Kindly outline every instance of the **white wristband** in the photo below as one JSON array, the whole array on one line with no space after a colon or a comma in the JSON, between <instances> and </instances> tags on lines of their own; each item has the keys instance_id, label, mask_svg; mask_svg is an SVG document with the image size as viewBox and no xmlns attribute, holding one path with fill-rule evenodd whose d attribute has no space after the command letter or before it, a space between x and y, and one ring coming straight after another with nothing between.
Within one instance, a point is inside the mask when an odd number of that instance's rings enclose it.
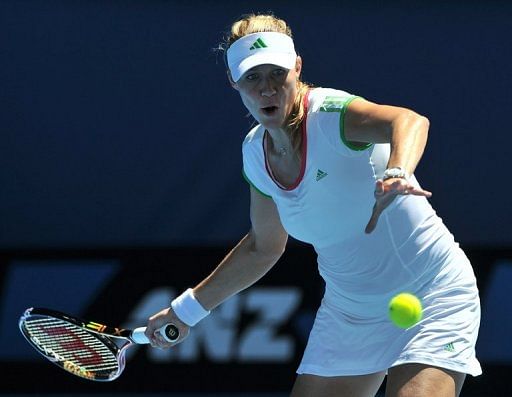
<instances>
[{"instance_id":1,"label":"white wristband","mask_svg":"<svg viewBox=\"0 0 512 397\"><path fill-rule=\"evenodd\" d=\"M189 326L193 326L196 324L210 313L210 311L205 310L197 300L193 294L192 288L189 288L183 293L172 301L171 306L175 313L178 318L183 322Z\"/></svg>"}]
</instances>

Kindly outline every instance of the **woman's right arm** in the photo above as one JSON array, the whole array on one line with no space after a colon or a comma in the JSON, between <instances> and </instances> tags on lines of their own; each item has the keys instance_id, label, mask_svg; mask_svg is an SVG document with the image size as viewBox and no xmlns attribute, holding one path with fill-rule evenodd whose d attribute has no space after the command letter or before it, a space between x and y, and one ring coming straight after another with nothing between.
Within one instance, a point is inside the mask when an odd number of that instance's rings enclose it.
<instances>
[{"instance_id":1,"label":"woman's right arm","mask_svg":"<svg viewBox=\"0 0 512 397\"><path fill-rule=\"evenodd\" d=\"M273 200L264 196L251 187L251 197L250 214L252 227L248 233L223 260L209 276L195 287L193 291L196 298L206 310L211 310L231 296L252 285L268 272L283 254L288 236L282 225L275 205Z\"/></svg>"},{"instance_id":2,"label":"woman's right arm","mask_svg":"<svg viewBox=\"0 0 512 397\"><path fill-rule=\"evenodd\" d=\"M193 290L193 295L202 307L207 310L213 309L230 297L252 285L268 272L279 259L284 252L288 236L281 223L276 206L272 199L264 196L251 187L250 215L252 227L248 233L226 256L211 274L198 284ZM188 333L188 327L178 319L171 308L167 308L151 317L147 326L146 334L150 339L153 346L162 347L169 347L173 345L166 342L155 331L164 324L170 322L177 323L181 335L177 342L182 341Z\"/></svg>"}]
</instances>

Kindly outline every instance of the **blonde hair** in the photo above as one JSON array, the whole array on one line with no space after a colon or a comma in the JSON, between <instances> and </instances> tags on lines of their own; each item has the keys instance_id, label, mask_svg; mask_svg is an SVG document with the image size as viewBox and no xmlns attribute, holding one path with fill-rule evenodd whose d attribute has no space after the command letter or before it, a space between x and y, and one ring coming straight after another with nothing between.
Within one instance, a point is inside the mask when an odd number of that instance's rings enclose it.
<instances>
[{"instance_id":1,"label":"blonde hair","mask_svg":"<svg viewBox=\"0 0 512 397\"><path fill-rule=\"evenodd\" d=\"M249 34L260 32L276 32L285 34L293 38L291 29L285 21L271 14L247 14L232 24L230 32L227 36L224 44L219 47L225 52L233 42ZM292 109L285 122L286 128L289 133L294 148L296 149L301 145L302 137L300 130L301 124L305 117L306 111L304 104L304 98L311 86L305 82L301 81L299 76L297 83L297 94Z\"/></svg>"}]
</instances>

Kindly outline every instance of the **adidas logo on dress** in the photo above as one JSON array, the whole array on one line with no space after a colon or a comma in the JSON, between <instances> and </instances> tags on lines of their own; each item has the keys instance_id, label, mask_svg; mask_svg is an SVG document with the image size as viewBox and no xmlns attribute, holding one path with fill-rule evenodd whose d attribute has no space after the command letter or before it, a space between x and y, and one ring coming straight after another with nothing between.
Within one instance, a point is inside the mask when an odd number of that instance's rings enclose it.
<instances>
[{"instance_id":1,"label":"adidas logo on dress","mask_svg":"<svg viewBox=\"0 0 512 397\"><path fill-rule=\"evenodd\" d=\"M449 343L444 346L444 350L449 352L453 352L455 351L455 347L453 343Z\"/></svg>"},{"instance_id":2,"label":"adidas logo on dress","mask_svg":"<svg viewBox=\"0 0 512 397\"><path fill-rule=\"evenodd\" d=\"M318 170L316 176L316 181L318 181L322 179L328 175L327 173L319 169Z\"/></svg>"}]
</instances>

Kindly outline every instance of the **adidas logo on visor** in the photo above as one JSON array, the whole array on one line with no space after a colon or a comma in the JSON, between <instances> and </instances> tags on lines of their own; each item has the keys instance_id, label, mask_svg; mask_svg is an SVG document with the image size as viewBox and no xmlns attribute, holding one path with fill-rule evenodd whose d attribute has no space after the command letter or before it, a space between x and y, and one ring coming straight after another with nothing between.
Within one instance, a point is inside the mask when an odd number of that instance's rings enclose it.
<instances>
[{"instance_id":1,"label":"adidas logo on visor","mask_svg":"<svg viewBox=\"0 0 512 397\"><path fill-rule=\"evenodd\" d=\"M252 45L249 49L251 50L264 48L268 47L265 43L261 38L258 38Z\"/></svg>"}]
</instances>

